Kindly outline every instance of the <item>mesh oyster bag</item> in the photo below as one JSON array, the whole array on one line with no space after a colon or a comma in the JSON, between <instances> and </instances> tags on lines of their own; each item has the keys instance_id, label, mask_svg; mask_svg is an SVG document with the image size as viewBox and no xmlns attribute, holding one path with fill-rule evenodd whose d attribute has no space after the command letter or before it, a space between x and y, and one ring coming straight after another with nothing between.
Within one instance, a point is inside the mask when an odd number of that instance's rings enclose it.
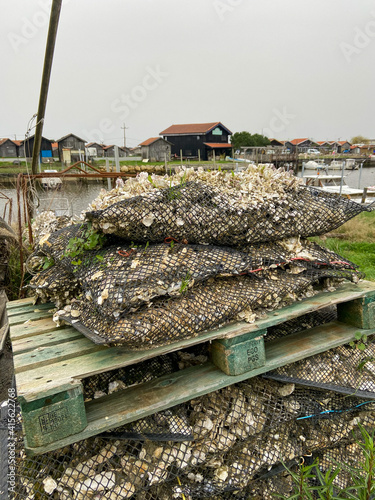
<instances>
[{"instance_id":1,"label":"mesh oyster bag","mask_svg":"<svg viewBox=\"0 0 375 500\"><path fill-rule=\"evenodd\" d=\"M350 262L313 244L308 244L303 247L303 252L299 254L286 249L279 244L253 245L239 251L229 247L219 247L200 245L163 244L149 245L145 248L113 245L102 250L85 253L80 266L71 267L72 276L79 281L85 293L86 299L92 301L98 312L104 316L117 319L158 297L179 297L199 283L213 277L236 276L288 265L295 271L315 274L322 268L325 274L330 273L334 276L356 280L362 275L355 270L356 266Z\"/></svg>"},{"instance_id":2,"label":"mesh oyster bag","mask_svg":"<svg viewBox=\"0 0 375 500\"><path fill-rule=\"evenodd\" d=\"M118 202L100 211L86 212L86 219L92 222L94 227L106 233L112 234L131 241L146 242L162 242L168 236L180 241L186 240L190 243L236 246L242 244L276 240L299 235L303 237L323 234L336 228L361 212L374 210L375 205L363 206L350 200L309 187L301 187L285 191L285 196L261 202L255 199L253 204L242 201L241 192L227 194L212 186L196 182L187 182L186 184L153 191Z\"/></svg>"},{"instance_id":3,"label":"mesh oyster bag","mask_svg":"<svg viewBox=\"0 0 375 500\"><path fill-rule=\"evenodd\" d=\"M104 499L116 499L131 498L135 500L205 499L236 498L243 492L243 498L272 498L271 494L278 485L280 493L292 493L292 482L286 478L283 464L293 466L301 456L314 454L321 456L323 470L335 465L334 459L342 460L351 452L355 452L353 431L357 432L358 422L368 429L374 428L374 403L325 391L310 390L257 378L252 379L200 397L109 432L36 457L27 457L23 451L21 431L17 443L17 482L13 499L37 498L44 500L48 498L90 498L97 495ZM160 430L160 439L156 441L146 437L150 429L154 431ZM267 487L267 496L254 496L261 486ZM360 454L351 454L351 463L360 464ZM134 431L138 432L137 438L125 437ZM181 429L188 437L181 442Z\"/></svg>"},{"instance_id":4,"label":"mesh oyster bag","mask_svg":"<svg viewBox=\"0 0 375 500\"><path fill-rule=\"evenodd\" d=\"M68 322L97 344L122 344L130 349L145 349L160 345L165 345L183 339L195 337L206 330L214 328L235 319L236 315L247 308L273 307L292 293L298 293L304 290L320 277L325 277L321 271L317 277L291 274L279 269L268 274L244 276L210 279L197 285L178 298L164 299L157 299L148 305L115 321L103 318L90 301L75 302L68 311L62 311L53 318Z\"/></svg>"},{"instance_id":5,"label":"mesh oyster bag","mask_svg":"<svg viewBox=\"0 0 375 500\"><path fill-rule=\"evenodd\" d=\"M34 275L28 284L27 287L34 291L37 298L44 302L52 301L58 307L63 307L69 300L78 296L82 290L79 282L74 274L69 272L62 266L55 265Z\"/></svg>"},{"instance_id":6,"label":"mesh oyster bag","mask_svg":"<svg viewBox=\"0 0 375 500\"><path fill-rule=\"evenodd\" d=\"M66 289L65 283L69 283L69 290L77 282L85 293L85 298L90 301L99 313L108 318L117 319L158 297L173 297L180 296L198 283L213 277L226 276L237 276L242 274L259 272L278 267L283 268L287 267L290 272L316 275L321 269L326 276L356 280L363 276L356 271L356 266L335 253L306 240L292 239L245 246L238 249L208 245L187 245L173 242L147 245L126 244L124 241L105 245L101 248L83 252L79 257L69 258L68 251L62 252L61 236L66 236L66 230L58 234L53 233L38 250L37 254L54 255L55 266L42 272L32 279L30 286L37 290L38 295L43 297L50 293L62 288ZM53 250L58 241L58 249Z\"/></svg>"},{"instance_id":7,"label":"mesh oyster bag","mask_svg":"<svg viewBox=\"0 0 375 500\"><path fill-rule=\"evenodd\" d=\"M358 348L359 342L355 342L338 347L325 352L280 368L266 374L266 377L276 380L332 390L346 394L355 394L360 397L367 398L375 400L375 336L368 338L368 343L363 350Z\"/></svg>"}]
</instances>

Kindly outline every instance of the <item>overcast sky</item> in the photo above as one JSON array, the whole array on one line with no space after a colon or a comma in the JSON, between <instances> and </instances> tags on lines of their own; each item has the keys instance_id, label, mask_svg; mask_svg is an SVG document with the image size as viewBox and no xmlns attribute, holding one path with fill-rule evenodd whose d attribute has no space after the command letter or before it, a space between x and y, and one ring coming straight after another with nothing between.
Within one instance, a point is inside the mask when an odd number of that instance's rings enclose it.
<instances>
[{"instance_id":1,"label":"overcast sky","mask_svg":"<svg viewBox=\"0 0 375 500\"><path fill-rule=\"evenodd\" d=\"M57 139L71 132L87 140L123 146L125 125L127 146L134 146L174 124L220 121L233 132L244 130L282 139L309 137L315 140L343 140L359 134L375 139L375 2L370 0L63 0L56 44L43 135L51 139ZM37 112L51 0L1 0L0 37L1 42L0 85L0 137L24 138L33 115Z\"/></svg>"}]
</instances>

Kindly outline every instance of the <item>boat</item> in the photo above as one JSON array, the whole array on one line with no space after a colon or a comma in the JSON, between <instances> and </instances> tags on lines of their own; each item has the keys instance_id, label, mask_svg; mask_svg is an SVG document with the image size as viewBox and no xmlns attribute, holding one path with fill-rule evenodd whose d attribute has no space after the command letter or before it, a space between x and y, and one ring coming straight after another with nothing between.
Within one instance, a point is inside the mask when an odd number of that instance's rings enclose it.
<instances>
[{"instance_id":1,"label":"boat","mask_svg":"<svg viewBox=\"0 0 375 500\"><path fill-rule=\"evenodd\" d=\"M347 158L349 159L341 160L332 160L330 164L329 165L329 169L332 170L355 170L359 168L359 166L356 162L356 160L352 158Z\"/></svg>"},{"instance_id":2,"label":"boat","mask_svg":"<svg viewBox=\"0 0 375 500\"><path fill-rule=\"evenodd\" d=\"M51 189L56 190L57 190L61 189L62 185L62 180L58 177L42 177L41 180L42 187L47 190ZM44 173L56 173L59 171L55 170L44 170Z\"/></svg>"},{"instance_id":3,"label":"boat","mask_svg":"<svg viewBox=\"0 0 375 500\"><path fill-rule=\"evenodd\" d=\"M363 189L351 188L346 183L345 176L338 175L322 174L317 174L311 175L304 175L305 184L309 186L314 186L328 193L333 193L352 199L361 203L370 203L375 201L375 186ZM371 199L372 195L374 198Z\"/></svg>"}]
</instances>

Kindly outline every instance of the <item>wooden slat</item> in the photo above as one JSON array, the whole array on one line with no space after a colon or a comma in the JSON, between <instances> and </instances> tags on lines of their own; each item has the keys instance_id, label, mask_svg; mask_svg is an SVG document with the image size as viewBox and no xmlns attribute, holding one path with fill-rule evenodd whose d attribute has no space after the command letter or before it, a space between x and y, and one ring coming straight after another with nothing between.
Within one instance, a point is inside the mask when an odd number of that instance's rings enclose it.
<instances>
[{"instance_id":1,"label":"wooden slat","mask_svg":"<svg viewBox=\"0 0 375 500\"><path fill-rule=\"evenodd\" d=\"M12 325L10 331L10 337L13 342L23 338L32 337L36 337L41 334L43 334L54 331L59 331L64 329L64 327L57 328L56 323L53 322L52 317L49 317L41 319L32 321L30 320L27 321L18 325Z\"/></svg>"},{"instance_id":2,"label":"wooden slat","mask_svg":"<svg viewBox=\"0 0 375 500\"><path fill-rule=\"evenodd\" d=\"M51 313L49 309L43 310L37 310L36 308L35 312L33 309L31 312L24 312L24 311L19 314L9 317L9 322L11 329L13 325L18 325L26 322L27 321L33 321L45 318L51 317Z\"/></svg>"},{"instance_id":3,"label":"wooden slat","mask_svg":"<svg viewBox=\"0 0 375 500\"><path fill-rule=\"evenodd\" d=\"M7 310L9 310L23 306L29 304L33 304L34 300L35 300L34 297L27 297L29 298L20 299L8 302L7 305Z\"/></svg>"},{"instance_id":4,"label":"wooden slat","mask_svg":"<svg viewBox=\"0 0 375 500\"><path fill-rule=\"evenodd\" d=\"M57 362L61 363L63 361L77 357L81 357L90 353L95 353L106 348L103 346L96 345L86 338L79 338L64 343L60 345L47 346L43 347L39 347L33 350L19 354L14 357L14 370L16 374L23 372L28 372L31 370L46 367L50 372L50 376L56 377L55 370L50 366Z\"/></svg>"},{"instance_id":5,"label":"wooden slat","mask_svg":"<svg viewBox=\"0 0 375 500\"><path fill-rule=\"evenodd\" d=\"M283 337L266 344L266 365L247 373L235 376L226 375L209 362L180 371L173 374L163 376L156 380L120 391L96 400L92 400L86 404L87 426L82 432L37 449L27 449L32 454L38 454L57 449L107 430L114 428L177 405L208 393L300 360L349 342L354 339L358 328L352 328L338 322L334 322L307 331ZM375 329L360 331L369 335L375 333Z\"/></svg>"},{"instance_id":6,"label":"wooden slat","mask_svg":"<svg viewBox=\"0 0 375 500\"><path fill-rule=\"evenodd\" d=\"M220 338L228 338L283 322L287 320L328 305L336 300L341 301L345 298L356 298L374 290L375 284L368 282L361 282L361 286L349 284L337 292L331 294L323 293L312 298L291 305L275 312L268 313L264 319L260 320L255 324L249 324L244 322L227 325L221 328L204 333L195 338L179 341L168 345L141 351L128 351L121 347L104 347L101 351L92 353L88 355L83 353L80 358L75 358L64 361L56 360L48 366L37 367L38 369L19 374L17 378L17 385L19 394L23 394L26 400L38 399L40 393L44 396L53 394L59 384L64 391L68 387L72 379L79 379L144 361L153 357L179 350L204 342ZM53 372L53 382L48 382L51 378Z\"/></svg>"},{"instance_id":7,"label":"wooden slat","mask_svg":"<svg viewBox=\"0 0 375 500\"><path fill-rule=\"evenodd\" d=\"M12 345L12 350L14 355L18 355L22 353L25 353L37 348L58 345L62 345L66 342L76 339L82 338L82 334L73 328L57 329L56 328L51 332L43 333L34 336L30 338L28 337L17 340L13 340Z\"/></svg>"},{"instance_id":8,"label":"wooden slat","mask_svg":"<svg viewBox=\"0 0 375 500\"><path fill-rule=\"evenodd\" d=\"M27 314L35 312L42 312L50 310L55 308L56 307L52 304L48 303L44 304L36 305L29 304L12 309L8 310L7 311L7 315L9 320L11 324L16 317L20 315Z\"/></svg>"}]
</instances>

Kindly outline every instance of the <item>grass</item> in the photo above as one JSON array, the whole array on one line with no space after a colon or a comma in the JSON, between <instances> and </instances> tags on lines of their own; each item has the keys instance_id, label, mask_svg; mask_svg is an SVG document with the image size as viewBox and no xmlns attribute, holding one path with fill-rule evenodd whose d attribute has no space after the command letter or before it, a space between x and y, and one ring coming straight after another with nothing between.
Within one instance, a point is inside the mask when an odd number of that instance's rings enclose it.
<instances>
[{"instance_id":1,"label":"grass","mask_svg":"<svg viewBox=\"0 0 375 500\"><path fill-rule=\"evenodd\" d=\"M348 259L359 266L359 268L366 276L367 280L375 281L375 211L371 212L363 212L333 232L318 238L313 238L317 243L334 251L343 257Z\"/></svg>"}]
</instances>

